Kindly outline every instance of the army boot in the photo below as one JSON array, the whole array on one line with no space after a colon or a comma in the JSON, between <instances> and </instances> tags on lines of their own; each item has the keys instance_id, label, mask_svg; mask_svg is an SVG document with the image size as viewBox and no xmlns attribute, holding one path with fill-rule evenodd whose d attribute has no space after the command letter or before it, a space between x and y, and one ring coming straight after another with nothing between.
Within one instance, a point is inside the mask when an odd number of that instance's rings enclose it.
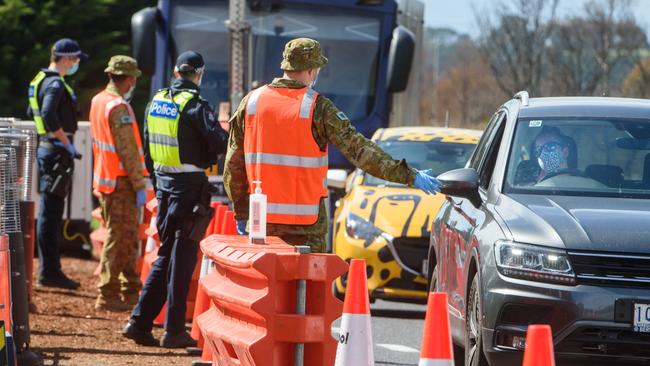
<instances>
[{"instance_id":1,"label":"army boot","mask_svg":"<svg viewBox=\"0 0 650 366\"><path fill-rule=\"evenodd\" d=\"M135 293L122 293L121 296L122 302L132 308L133 307L138 303L139 298L139 294Z\"/></svg>"},{"instance_id":2,"label":"army boot","mask_svg":"<svg viewBox=\"0 0 650 366\"><path fill-rule=\"evenodd\" d=\"M131 307L127 304L124 303L117 298L113 297L108 297L101 295L99 295L96 301L95 306L95 310L102 310L116 312L122 312L131 310Z\"/></svg>"}]
</instances>

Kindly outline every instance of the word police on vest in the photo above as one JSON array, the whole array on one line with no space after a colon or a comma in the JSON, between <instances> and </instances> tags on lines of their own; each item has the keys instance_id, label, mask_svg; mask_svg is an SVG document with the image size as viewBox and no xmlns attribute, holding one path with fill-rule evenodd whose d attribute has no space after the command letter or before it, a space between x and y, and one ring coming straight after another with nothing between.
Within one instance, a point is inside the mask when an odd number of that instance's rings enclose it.
<instances>
[{"instance_id":1,"label":"word police on vest","mask_svg":"<svg viewBox=\"0 0 650 366\"><path fill-rule=\"evenodd\" d=\"M151 108L151 115L158 117L171 119L175 119L178 113L178 111L176 107L173 103L161 101L153 101Z\"/></svg>"}]
</instances>

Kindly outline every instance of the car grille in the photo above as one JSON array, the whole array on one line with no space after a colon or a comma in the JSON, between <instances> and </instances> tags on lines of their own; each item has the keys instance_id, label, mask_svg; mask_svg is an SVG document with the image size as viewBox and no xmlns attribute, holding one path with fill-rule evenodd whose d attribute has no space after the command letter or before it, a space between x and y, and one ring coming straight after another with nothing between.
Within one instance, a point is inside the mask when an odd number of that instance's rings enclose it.
<instances>
[{"instance_id":1,"label":"car grille","mask_svg":"<svg viewBox=\"0 0 650 366\"><path fill-rule=\"evenodd\" d=\"M625 255L601 253L569 252L570 259L579 284L599 285L623 287L646 287L650 288L650 256L636 255Z\"/></svg>"},{"instance_id":2,"label":"car grille","mask_svg":"<svg viewBox=\"0 0 650 366\"><path fill-rule=\"evenodd\" d=\"M429 244L429 238L411 237L401 237L393 239L394 246L397 253L403 263L410 268L418 272L422 271L423 260L427 259Z\"/></svg>"},{"instance_id":3,"label":"car grille","mask_svg":"<svg viewBox=\"0 0 650 366\"><path fill-rule=\"evenodd\" d=\"M650 342L650 333L637 333L630 330L616 329L596 327L583 327L576 330L567 337L562 340L555 348L556 354L561 357L570 355L577 356L597 356L615 358L624 358L634 360L645 360L650 359L650 350L647 346ZM619 363L622 365L627 363Z\"/></svg>"}]
</instances>

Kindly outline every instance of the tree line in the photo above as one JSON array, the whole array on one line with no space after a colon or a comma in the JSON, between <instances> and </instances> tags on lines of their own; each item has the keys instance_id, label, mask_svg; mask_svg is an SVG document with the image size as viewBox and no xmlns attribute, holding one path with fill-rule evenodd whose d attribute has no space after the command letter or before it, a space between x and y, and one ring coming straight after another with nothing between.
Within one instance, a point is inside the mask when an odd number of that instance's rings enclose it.
<instances>
[{"instance_id":1,"label":"tree line","mask_svg":"<svg viewBox=\"0 0 650 366\"><path fill-rule=\"evenodd\" d=\"M428 35L436 40L432 55L436 59L425 74L426 86L423 90L422 124L450 125L458 127L481 127L498 106L520 90L527 90L532 97L551 96L612 96L646 98L650 97L650 51L647 32L633 13L631 0L593 0L586 3L580 13L559 17L557 11L561 0L498 0L490 3L490 9L474 9L479 36L475 38L456 34L450 30L430 30Z\"/></svg>"}]
</instances>

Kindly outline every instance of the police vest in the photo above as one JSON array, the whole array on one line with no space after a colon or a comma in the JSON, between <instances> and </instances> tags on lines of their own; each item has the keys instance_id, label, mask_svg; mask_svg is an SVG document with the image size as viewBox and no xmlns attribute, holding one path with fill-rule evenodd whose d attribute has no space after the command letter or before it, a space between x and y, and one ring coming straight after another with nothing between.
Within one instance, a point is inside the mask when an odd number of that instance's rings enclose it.
<instances>
[{"instance_id":1,"label":"police vest","mask_svg":"<svg viewBox=\"0 0 650 366\"><path fill-rule=\"evenodd\" d=\"M28 95L29 104L32 110L34 122L35 122L36 126L37 133L40 135L45 135L47 131L41 115L40 114L40 108L38 98L38 90L42 82L47 76L46 72L40 71L29 84ZM73 89L65 82L64 78L59 76L60 79L73 100L77 99L76 98Z\"/></svg>"},{"instance_id":2,"label":"police vest","mask_svg":"<svg viewBox=\"0 0 650 366\"><path fill-rule=\"evenodd\" d=\"M148 173L144 163L144 158L140 134L138 127L132 108L122 97L110 93L104 90L92 99L90 114L90 119L91 133L93 140L94 171L93 178L93 189L98 192L108 194L112 193L115 189L118 177L128 175L116 151L115 142L110 129L110 122L109 117L112 110L119 106L125 106L128 110L130 118L130 123L139 152L139 156L142 167L142 174L146 177Z\"/></svg>"},{"instance_id":3,"label":"police vest","mask_svg":"<svg viewBox=\"0 0 650 366\"><path fill-rule=\"evenodd\" d=\"M188 102L198 96L188 91L183 91L173 96L173 101L170 97L168 88L160 91L154 96L149 109L147 119L147 127L149 142L149 151L154 163L167 167L176 167L181 168L185 165L180 161L180 153L178 135L179 124L181 114ZM193 167L192 171L196 171Z\"/></svg>"},{"instance_id":4,"label":"police vest","mask_svg":"<svg viewBox=\"0 0 650 366\"><path fill-rule=\"evenodd\" d=\"M276 224L299 225L309 225L317 223L321 199L327 196L326 180L328 165L328 152L320 149L313 136L312 131L314 105L318 94L313 89L307 88L295 89L264 86L250 93L246 108L244 145L246 169L250 192L254 191L253 181L262 181L262 191L267 195L267 222Z\"/></svg>"}]
</instances>

